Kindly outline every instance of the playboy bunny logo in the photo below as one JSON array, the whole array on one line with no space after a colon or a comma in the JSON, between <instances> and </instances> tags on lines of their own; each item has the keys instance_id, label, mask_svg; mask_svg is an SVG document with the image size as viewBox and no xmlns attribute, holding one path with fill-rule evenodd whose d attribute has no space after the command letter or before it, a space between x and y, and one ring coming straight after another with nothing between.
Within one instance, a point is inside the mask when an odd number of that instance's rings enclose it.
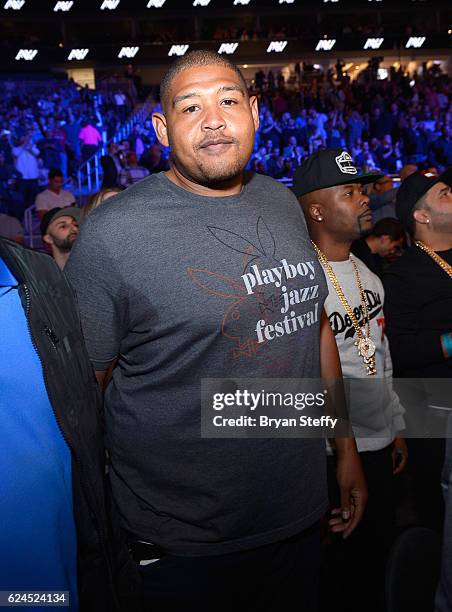
<instances>
[{"instance_id":1,"label":"playboy bunny logo","mask_svg":"<svg viewBox=\"0 0 452 612\"><path fill-rule=\"evenodd\" d=\"M275 259L276 245L274 237L263 218L259 215L256 225L256 239L254 243L238 234L222 228L212 226L208 226L208 229L217 240L227 247L239 253L244 255L243 262L243 269L242 278L247 288L247 293L252 294L248 289L252 280L254 273L261 269L274 267L275 263L280 264L279 260ZM256 293L261 314L265 313L270 314L274 313L281 301L281 291L269 290L267 284L257 289ZM275 287L280 288L282 283L278 283ZM249 280L245 280L244 276L248 277L249 274Z\"/></svg>"},{"instance_id":2,"label":"playboy bunny logo","mask_svg":"<svg viewBox=\"0 0 452 612\"><path fill-rule=\"evenodd\" d=\"M253 357L259 348L259 343L254 338L250 337L249 330L243 328L242 313L242 309L245 302L254 299L247 296L247 293L242 283L238 282L226 275L202 269L189 268L188 271L189 276L193 283L209 294L225 300L228 305L221 322L221 331L222 335L230 340L234 345L231 351L233 359L238 359L242 357Z\"/></svg>"}]
</instances>

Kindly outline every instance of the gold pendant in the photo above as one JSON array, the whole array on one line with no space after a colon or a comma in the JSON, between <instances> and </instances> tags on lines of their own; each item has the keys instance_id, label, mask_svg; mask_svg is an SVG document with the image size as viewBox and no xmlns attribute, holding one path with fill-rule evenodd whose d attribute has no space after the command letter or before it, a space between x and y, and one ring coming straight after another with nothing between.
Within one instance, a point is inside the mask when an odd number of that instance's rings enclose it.
<instances>
[{"instance_id":1,"label":"gold pendant","mask_svg":"<svg viewBox=\"0 0 452 612\"><path fill-rule=\"evenodd\" d=\"M372 358L375 354L376 348L374 342L369 338L364 336L359 339L357 343L358 348L358 352L364 359L368 359Z\"/></svg>"},{"instance_id":2,"label":"gold pendant","mask_svg":"<svg viewBox=\"0 0 452 612\"><path fill-rule=\"evenodd\" d=\"M366 366L366 374L369 375L376 375L377 373L375 360L374 356L369 359L364 358L364 362Z\"/></svg>"},{"instance_id":3,"label":"gold pendant","mask_svg":"<svg viewBox=\"0 0 452 612\"><path fill-rule=\"evenodd\" d=\"M361 337L361 338L355 341L355 345L356 345L358 349L358 353L363 359L366 369L366 374L370 376L371 375L377 375L375 355L376 349L374 342L369 338L365 337Z\"/></svg>"}]
</instances>

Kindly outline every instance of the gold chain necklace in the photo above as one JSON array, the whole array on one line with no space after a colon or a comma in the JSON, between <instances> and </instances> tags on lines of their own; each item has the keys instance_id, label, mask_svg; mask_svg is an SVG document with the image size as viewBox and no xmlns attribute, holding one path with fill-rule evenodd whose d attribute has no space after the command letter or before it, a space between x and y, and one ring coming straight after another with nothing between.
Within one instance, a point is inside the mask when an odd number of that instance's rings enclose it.
<instances>
[{"instance_id":1,"label":"gold chain necklace","mask_svg":"<svg viewBox=\"0 0 452 612\"><path fill-rule=\"evenodd\" d=\"M424 243L419 240L415 241L416 246L428 254L452 279L452 266L445 260L437 254L434 250L429 247Z\"/></svg>"},{"instance_id":2,"label":"gold chain necklace","mask_svg":"<svg viewBox=\"0 0 452 612\"><path fill-rule=\"evenodd\" d=\"M377 373L375 355L376 347L370 336L370 320L366 301L363 288L357 266L352 256L350 258L354 271L356 282L359 290L362 308L364 317L367 322L367 327L366 334L360 325L353 311L346 298L335 273L326 257L315 243L311 241L316 252L319 260L323 266L333 286L344 309L350 318L357 335L357 340L354 342L358 349L358 353L363 359L367 375L374 375Z\"/></svg>"}]
</instances>

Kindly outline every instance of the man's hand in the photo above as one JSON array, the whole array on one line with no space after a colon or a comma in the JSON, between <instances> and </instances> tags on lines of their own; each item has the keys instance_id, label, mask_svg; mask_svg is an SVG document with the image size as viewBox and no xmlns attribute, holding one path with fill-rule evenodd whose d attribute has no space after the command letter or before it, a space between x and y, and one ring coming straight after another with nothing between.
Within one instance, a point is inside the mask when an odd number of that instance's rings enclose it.
<instances>
[{"instance_id":1,"label":"man's hand","mask_svg":"<svg viewBox=\"0 0 452 612\"><path fill-rule=\"evenodd\" d=\"M400 437L396 437L393 442L392 455L393 470L393 474L396 475L400 474L405 468L407 463L408 457L408 449L404 438Z\"/></svg>"},{"instance_id":2,"label":"man's hand","mask_svg":"<svg viewBox=\"0 0 452 612\"><path fill-rule=\"evenodd\" d=\"M332 517L329 523L332 533L342 533L344 539L348 537L356 527L362 518L367 501L367 487L362 467L361 460L357 451L354 439L341 439L336 439L337 461L337 481L339 486L341 499L341 507L332 510ZM344 442L347 442L347 447L344 449Z\"/></svg>"}]
</instances>

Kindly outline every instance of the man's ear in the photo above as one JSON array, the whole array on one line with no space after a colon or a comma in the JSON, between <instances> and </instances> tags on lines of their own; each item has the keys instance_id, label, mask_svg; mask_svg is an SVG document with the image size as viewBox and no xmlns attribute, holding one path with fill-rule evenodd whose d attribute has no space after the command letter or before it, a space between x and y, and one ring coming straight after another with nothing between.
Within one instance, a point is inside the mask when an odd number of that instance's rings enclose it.
<instances>
[{"instance_id":1,"label":"man's ear","mask_svg":"<svg viewBox=\"0 0 452 612\"><path fill-rule=\"evenodd\" d=\"M250 108L252 114L254 125L256 132L259 128L259 114L258 101L257 96L251 96L249 100Z\"/></svg>"},{"instance_id":2,"label":"man's ear","mask_svg":"<svg viewBox=\"0 0 452 612\"><path fill-rule=\"evenodd\" d=\"M323 221L324 217L323 210L321 205L316 203L314 203L309 206L308 211L309 217L313 220L317 222L319 222Z\"/></svg>"},{"instance_id":3,"label":"man's ear","mask_svg":"<svg viewBox=\"0 0 452 612\"><path fill-rule=\"evenodd\" d=\"M154 129L157 135L159 141L163 146L168 147L169 143L167 132L167 127L166 118L163 113L155 112L152 116L152 121Z\"/></svg>"},{"instance_id":4,"label":"man's ear","mask_svg":"<svg viewBox=\"0 0 452 612\"><path fill-rule=\"evenodd\" d=\"M49 246L53 245L54 243L53 239L51 238L49 234L45 234L42 238L42 241Z\"/></svg>"},{"instance_id":5,"label":"man's ear","mask_svg":"<svg viewBox=\"0 0 452 612\"><path fill-rule=\"evenodd\" d=\"M414 210L412 214L415 221L421 224L429 224L430 222L430 218L429 214L425 209L421 208L421 209Z\"/></svg>"}]
</instances>

